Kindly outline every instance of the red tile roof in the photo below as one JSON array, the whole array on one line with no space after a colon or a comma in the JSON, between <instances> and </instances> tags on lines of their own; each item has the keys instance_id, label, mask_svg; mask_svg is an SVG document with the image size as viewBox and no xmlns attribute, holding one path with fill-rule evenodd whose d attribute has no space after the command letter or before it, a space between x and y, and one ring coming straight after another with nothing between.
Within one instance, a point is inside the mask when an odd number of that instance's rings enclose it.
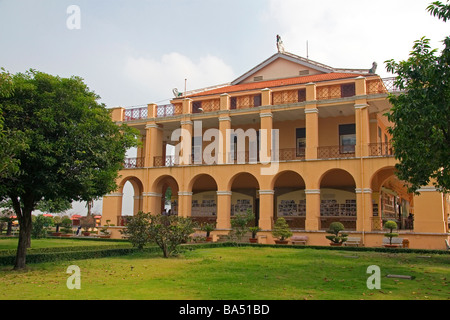
<instances>
[{"instance_id":1,"label":"red tile roof","mask_svg":"<svg viewBox=\"0 0 450 320\"><path fill-rule=\"evenodd\" d=\"M188 96L189 98L202 96L219 94L236 92L241 91L254 90L258 89L271 88L290 85L304 84L312 82L316 83L317 82L335 80L353 78L363 75L364 74L348 73L325 73L327 74L322 74L305 76L290 78L249 83L234 85L227 86L198 93Z\"/></svg>"}]
</instances>

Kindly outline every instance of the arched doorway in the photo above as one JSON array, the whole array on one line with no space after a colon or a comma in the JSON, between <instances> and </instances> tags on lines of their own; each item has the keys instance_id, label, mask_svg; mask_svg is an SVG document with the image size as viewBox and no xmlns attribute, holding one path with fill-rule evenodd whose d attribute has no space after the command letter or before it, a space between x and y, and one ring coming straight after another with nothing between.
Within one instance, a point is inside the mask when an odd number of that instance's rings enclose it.
<instances>
[{"instance_id":1,"label":"arched doorway","mask_svg":"<svg viewBox=\"0 0 450 320\"><path fill-rule=\"evenodd\" d=\"M357 209L356 202L356 184L352 175L346 171L341 169L333 169L326 172L322 177L320 181L320 218L321 222L320 227L323 230L327 230L332 222L341 222L344 226L346 230L356 230Z\"/></svg>"},{"instance_id":2,"label":"arched doorway","mask_svg":"<svg viewBox=\"0 0 450 320\"><path fill-rule=\"evenodd\" d=\"M245 172L236 174L231 180L231 185L230 190L232 191L231 202L231 210L230 215L231 219L238 214L244 214L249 211L253 213L254 217L254 221L249 224L250 226L258 225L259 219L260 210L259 201L259 196L258 192L260 188L258 181L252 174Z\"/></svg>"},{"instance_id":3,"label":"arched doorway","mask_svg":"<svg viewBox=\"0 0 450 320\"><path fill-rule=\"evenodd\" d=\"M119 185L119 191L122 195L121 208L121 213L117 218L117 226L125 226L129 217L133 216L143 209L143 200L142 196L143 190L143 185L139 178L132 176L123 179Z\"/></svg>"},{"instance_id":4,"label":"arched doorway","mask_svg":"<svg viewBox=\"0 0 450 320\"><path fill-rule=\"evenodd\" d=\"M154 182L152 190L154 190L154 193L161 197L158 203L154 207L154 211L156 211L151 214L163 214L178 215L178 197L179 187L177 182L173 176L165 175L160 177Z\"/></svg>"},{"instance_id":5,"label":"arched doorway","mask_svg":"<svg viewBox=\"0 0 450 320\"><path fill-rule=\"evenodd\" d=\"M207 223L216 223L217 219L217 184L213 177L207 174L200 174L193 178L190 184L190 189L192 192L192 197L191 218L195 221L200 225Z\"/></svg>"},{"instance_id":6,"label":"arched doorway","mask_svg":"<svg viewBox=\"0 0 450 320\"><path fill-rule=\"evenodd\" d=\"M279 217L284 217L291 229L305 230L306 208L305 183L302 177L297 173L293 171L284 171L275 176L273 184L274 196L274 222Z\"/></svg>"},{"instance_id":7,"label":"arched doorway","mask_svg":"<svg viewBox=\"0 0 450 320\"><path fill-rule=\"evenodd\" d=\"M397 223L398 229L409 230L414 230L414 213L413 202L414 196L412 193L408 193L405 183L397 178L394 167L386 167L376 172L372 178L371 186L372 190L373 210L372 230L382 230L382 225L387 221L391 220Z\"/></svg>"}]
</instances>

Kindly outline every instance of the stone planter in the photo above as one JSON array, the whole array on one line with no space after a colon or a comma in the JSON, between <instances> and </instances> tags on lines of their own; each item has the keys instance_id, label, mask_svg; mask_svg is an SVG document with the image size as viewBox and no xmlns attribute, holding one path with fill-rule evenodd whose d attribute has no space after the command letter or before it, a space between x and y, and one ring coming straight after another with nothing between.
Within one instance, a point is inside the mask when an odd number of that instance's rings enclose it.
<instances>
[{"instance_id":1,"label":"stone planter","mask_svg":"<svg viewBox=\"0 0 450 320\"><path fill-rule=\"evenodd\" d=\"M275 240L276 245L277 244L281 244L284 245L288 244L288 240Z\"/></svg>"},{"instance_id":2,"label":"stone planter","mask_svg":"<svg viewBox=\"0 0 450 320\"><path fill-rule=\"evenodd\" d=\"M333 246L339 247L343 245L342 243L335 243L331 242L330 245Z\"/></svg>"}]
</instances>

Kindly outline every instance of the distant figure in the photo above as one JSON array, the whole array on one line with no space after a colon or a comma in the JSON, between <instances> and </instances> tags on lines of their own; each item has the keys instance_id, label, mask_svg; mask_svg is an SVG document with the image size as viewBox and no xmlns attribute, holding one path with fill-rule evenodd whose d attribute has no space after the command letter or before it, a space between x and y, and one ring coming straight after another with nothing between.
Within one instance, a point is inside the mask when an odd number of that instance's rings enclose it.
<instances>
[{"instance_id":1,"label":"distant figure","mask_svg":"<svg viewBox=\"0 0 450 320\"><path fill-rule=\"evenodd\" d=\"M283 43L280 36L278 34L277 37L277 46L278 52L284 53L285 50L284 47Z\"/></svg>"},{"instance_id":2,"label":"distant figure","mask_svg":"<svg viewBox=\"0 0 450 320\"><path fill-rule=\"evenodd\" d=\"M173 210L169 209L168 214L170 217L172 215L172 211Z\"/></svg>"},{"instance_id":3,"label":"distant figure","mask_svg":"<svg viewBox=\"0 0 450 320\"><path fill-rule=\"evenodd\" d=\"M407 219L408 226L407 230L408 229L412 230L413 229L414 221L414 215L411 213L409 213L409 215Z\"/></svg>"},{"instance_id":4,"label":"distant figure","mask_svg":"<svg viewBox=\"0 0 450 320\"><path fill-rule=\"evenodd\" d=\"M76 234L76 236L80 236L81 234L81 226L78 226Z\"/></svg>"},{"instance_id":5,"label":"distant figure","mask_svg":"<svg viewBox=\"0 0 450 320\"><path fill-rule=\"evenodd\" d=\"M166 209L164 209L162 213L162 215L167 215Z\"/></svg>"}]
</instances>

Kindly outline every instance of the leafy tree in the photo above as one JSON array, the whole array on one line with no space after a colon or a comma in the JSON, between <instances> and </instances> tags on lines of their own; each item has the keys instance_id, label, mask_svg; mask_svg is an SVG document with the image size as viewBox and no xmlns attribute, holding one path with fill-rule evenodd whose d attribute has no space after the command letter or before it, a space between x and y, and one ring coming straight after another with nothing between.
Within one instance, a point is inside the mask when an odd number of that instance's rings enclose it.
<instances>
[{"instance_id":1,"label":"leafy tree","mask_svg":"<svg viewBox=\"0 0 450 320\"><path fill-rule=\"evenodd\" d=\"M255 219L253 212L252 212L249 208L245 214L236 214L231 220L231 225L232 229L229 235L229 238L237 243L241 242L243 237L247 234L249 230L248 228L248 224Z\"/></svg>"},{"instance_id":2,"label":"leafy tree","mask_svg":"<svg viewBox=\"0 0 450 320\"><path fill-rule=\"evenodd\" d=\"M24 134L13 129L7 128L4 127L4 118L1 103L0 105L0 178L11 178L19 172L19 168L20 160L15 156L22 150L26 149L25 138ZM10 97L13 91L13 85L12 76L2 68L2 72L0 74L0 96L5 98ZM3 187L0 183L0 194Z\"/></svg>"},{"instance_id":3,"label":"leafy tree","mask_svg":"<svg viewBox=\"0 0 450 320\"><path fill-rule=\"evenodd\" d=\"M286 240L287 239L293 235L288 224L284 218L283 217L279 217L276 221L273 228L272 235L282 241Z\"/></svg>"},{"instance_id":4,"label":"leafy tree","mask_svg":"<svg viewBox=\"0 0 450 320\"><path fill-rule=\"evenodd\" d=\"M179 245L187 242L188 238L194 231L194 222L189 218L180 217L176 215L169 216L160 214L159 215L150 215L150 223L148 231L149 239L157 244L161 249L165 258L168 258L176 252Z\"/></svg>"},{"instance_id":5,"label":"leafy tree","mask_svg":"<svg viewBox=\"0 0 450 320\"><path fill-rule=\"evenodd\" d=\"M146 244L148 244L149 238L150 214L139 211L136 215L129 218L127 225L127 227L123 232L127 237L134 247L136 247L141 250L143 249Z\"/></svg>"},{"instance_id":6,"label":"leafy tree","mask_svg":"<svg viewBox=\"0 0 450 320\"><path fill-rule=\"evenodd\" d=\"M54 225L53 220L51 217L46 217L42 215L37 215L39 216L33 216L32 219L33 222L32 225L31 237L35 239L45 238L47 235L47 231L50 227Z\"/></svg>"},{"instance_id":7,"label":"leafy tree","mask_svg":"<svg viewBox=\"0 0 450 320\"><path fill-rule=\"evenodd\" d=\"M8 82L0 82L0 93L7 87L9 94L0 96L0 103L4 120L3 129L19 133L26 137L26 147L16 154L19 165L18 171L14 176L0 177L0 200L7 198L11 199L13 208L20 224L18 247L14 269L23 269L26 264L26 250L30 243L32 224L32 213L39 201L84 201L98 198L117 189L116 180L125 158L126 151L137 144L136 131L124 125L118 126L111 120L110 111L96 101L100 98L86 86L80 77L62 78L34 70L30 70L25 73L11 74ZM2 78L9 76L3 71Z\"/></svg>"},{"instance_id":8,"label":"leafy tree","mask_svg":"<svg viewBox=\"0 0 450 320\"><path fill-rule=\"evenodd\" d=\"M416 192L420 187L428 185L431 181L441 192L450 192L450 36L443 40L444 48L440 53L435 49L430 49L429 40L424 37L415 42L408 60L399 62L392 60L386 61L388 71L397 74L394 84L404 91L398 95L390 94L389 99L393 107L387 115L393 126L389 128L392 138L394 153L399 162L396 166L398 178L407 182L409 192ZM428 12L446 22L450 17L450 5L438 1L432 3L428 8Z\"/></svg>"}]
</instances>

